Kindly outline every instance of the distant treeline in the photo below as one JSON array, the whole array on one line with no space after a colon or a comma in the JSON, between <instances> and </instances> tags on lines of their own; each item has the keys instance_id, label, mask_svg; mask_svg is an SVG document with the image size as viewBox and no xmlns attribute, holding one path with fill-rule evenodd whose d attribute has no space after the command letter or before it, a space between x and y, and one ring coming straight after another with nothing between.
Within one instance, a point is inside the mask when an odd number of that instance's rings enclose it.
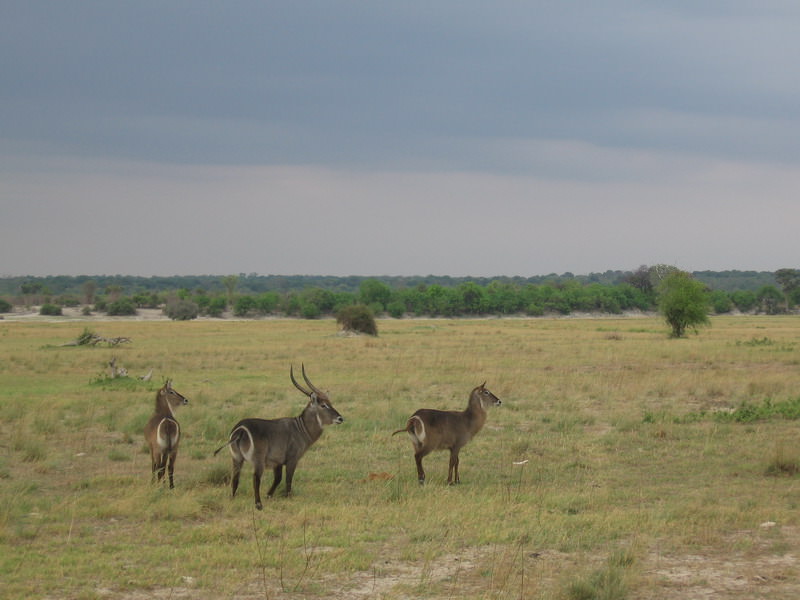
<instances>
[{"instance_id":1,"label":"distant treeline","mask_svg":"<svg viewBox=\"0 0 800 600\"><path fill-rule=\"evenodd\" d=\"M337 314L344 306L367 304L375 314L430 316L526 315L565 314L580 312L620 313L633 310L648 311L656 309L658 280L665 265L653 267L642 266L635 272L614 271L577 277L570 273L530 277L496 277L490 278L433 276L401 277L262 276L254 275L147 277L121 276L67 276L0 278L0 313L14 305L45 305L49 314L59 314L61 306L83 306L84 312L98 311L114 315L134 314L139 308L161 308L173 319L191 319L200 315L219 316L229 312L238 317L280 315L310 318ZM781 312L799 303L800 270L784 269L775 273L734 271L693 273L694 278L708 285L712 312L740 311Z\"/></svg>"},{"instance_id":2,"label":"distant treeline","mask_svg":"<svg viewBox=\"0 0 800 600\"><path fill-rule=\"evenodd\" d=\"M283 292L301 291L310 288L319 288L336 292L358 292L364 280L377 280L394 289L404 289L435 285L450 288L469 282L484 287L495 281L519 286L575 282L588 285L594 283L613 285L624 282L632 275L632 271L609 270L603 273L592 273L588 275L574 275L569 272L528 277L514 276L481 277L419 276L341 276L240 274L232 276L211 275L167 276L90 275L33 277L29 276L0 277L0 296L9 298L23 294L23 286L34 284L50 295L82 295L87 282L93 282L97 290L118 289L128 296L143 292L167 292L181 289L196 292L217 293L226 291L225 278L236 277L236 291L242 293ZM777 285L773 271L726 271L696 271L691 274L712 289L731 292L741 290L755 291L766 285Z\"/></svg>"}]
</instances>

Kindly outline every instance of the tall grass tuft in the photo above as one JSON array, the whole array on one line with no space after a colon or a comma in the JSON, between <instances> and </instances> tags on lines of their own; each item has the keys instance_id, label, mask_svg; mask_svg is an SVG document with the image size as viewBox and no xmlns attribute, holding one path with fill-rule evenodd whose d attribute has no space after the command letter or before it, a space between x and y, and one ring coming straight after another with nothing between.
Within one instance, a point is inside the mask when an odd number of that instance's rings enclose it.
<instances>
[{"instance_id":1,"label":"tall grass tuft","mask_svg":"<svg viewBox=\"0 0 800 600\"><path fill-rule=\"evenodd\" d=\"M766 475L771 476L793 476L800 473L800 457L797 452L788 450L783 442L778 442L775 447L773 456L766 469Z\"/></svg>"},{"instance_id":2,"label":"tall grass tuft","mask_svg":"<svg viewBox=\"0 0 800 600\"><path fill-rule=\"evenodd\" d=\"M569 584L566 593L568 600L623 600L628 597L629 589L630 570L635 561L631 552L627 550L613 552L603 567L594 571L587 576Z\"/></svg>"}]
</instances>

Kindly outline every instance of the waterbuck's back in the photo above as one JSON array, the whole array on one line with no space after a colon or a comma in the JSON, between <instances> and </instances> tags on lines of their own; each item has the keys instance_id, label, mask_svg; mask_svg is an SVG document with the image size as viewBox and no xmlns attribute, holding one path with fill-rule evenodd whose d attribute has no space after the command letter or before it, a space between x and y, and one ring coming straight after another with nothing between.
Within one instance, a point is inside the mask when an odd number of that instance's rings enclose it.
<instances>
[{"instance_id":1,"label":"waterbuck's back","mask_svg":"<svg viewBox=\"0 0 800 600\"><path fill-rule=\"evenodd\" d=\"M466 415L461 411L445 411L433 409L418 409L411 418L417 417L422 421L424 429L424 445L431 450L446 449L466 444L471 438Z\"/></svg>"},{"instance_id":2,"label":"waterbuck's back","mask_svg":"<svg viewBox=\"0 0 800 600\"><path fill-rule=\"evenodd\" d=\"M246 459L252 462L254 458L262 458L267 466L274 466L285 463L291 458L300 458L310 444L302 436L296 425L294 416L275 419L247 418L236 424L233 431L242 430L246 432L240 435L237 444L238 448Z\"/></svg>"}]
</instances>

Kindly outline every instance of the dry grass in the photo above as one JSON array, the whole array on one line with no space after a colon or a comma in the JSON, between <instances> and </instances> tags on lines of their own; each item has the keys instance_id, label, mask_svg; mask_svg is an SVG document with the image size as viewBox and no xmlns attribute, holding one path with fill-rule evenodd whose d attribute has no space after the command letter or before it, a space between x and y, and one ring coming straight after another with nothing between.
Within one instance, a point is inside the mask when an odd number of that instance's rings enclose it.
<instances>
[{"instance_id":1,"label":"dry grass","mask_svg":"<svg viewBox=\"0 0 800 600\"><path fill-rule=\"evenodd\" d=\"M95 322L90 325L100 335L133 338L123 349L60 347L80 334L86 322L0 322L0 596L7 598L515 598L700 598L710 590L716 598L796 598L799 491L797 422L776 418L746 423L722 422L707 416L751 402L795 400L800 321L790 317L723 317L698 336L673 341L655 319L380 320L380 337L339 337L334 321ZM245 471L239 497L231 502L225 480L228 457L211 457L235 421L244 416L284 416L299 413L304 399L289 383L288 365L302 362L316 385L328 389L346 424L330 428L299 465L293 499L270 499L263 512L254 512L249 469ZM447 456L443 452L425 459L430 483L417 486L409 441L389 436L417 407L462 408L471 388L483 381L504 403L492 412L485 430L462 452L460 487L446 487ZM173 491L152 485L141 432L163 376L191 401L178 415L184 431ZM105 380L104 366L113 355L134 376L155 369L152 382Z\"/></svg>"}]
</instances>

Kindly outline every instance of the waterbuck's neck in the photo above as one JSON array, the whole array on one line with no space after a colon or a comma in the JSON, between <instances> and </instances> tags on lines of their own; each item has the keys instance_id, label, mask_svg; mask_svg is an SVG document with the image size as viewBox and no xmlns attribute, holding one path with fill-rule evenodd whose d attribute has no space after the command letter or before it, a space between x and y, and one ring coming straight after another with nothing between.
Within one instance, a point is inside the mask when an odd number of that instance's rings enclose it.
<instances>
[{"instance_id":1,"label":"waterbuck's neck","mask_svg":"<svg viewBox=\"0 0 800 600\"><path fill-rule=\"evenodd\" d=\"M296 418L298 426L307 439L310 445L317 441L322 434L323 430L323 426L318 417L316 409L309 403L304 409L300 415Z\"/></svg>"},{"instance_id":2,"label":"waterbuck's neck","mask_svg":"<svg viewBox=\"0 0 800 600\"><path fill-rule=\"evenodd\" d=\"M155 404L155 412L160 415L174 418L174 413L173 409L168 400L168 396L166 392L162 389L157 392Z\"/></svg>"},{"instance_id":3,"label":"waterbuck's neck","mask_svg":"<svg viewBox=\"0 0 800 600\"><path fill-rule=\"evenodd\" d=\"M466 410L464 412L469 428L473 435L479 431L485 424L487 417L487 412L483 406L480 397L478 393L473 392L470 396Z\"/></svg>"}]
</instances>

